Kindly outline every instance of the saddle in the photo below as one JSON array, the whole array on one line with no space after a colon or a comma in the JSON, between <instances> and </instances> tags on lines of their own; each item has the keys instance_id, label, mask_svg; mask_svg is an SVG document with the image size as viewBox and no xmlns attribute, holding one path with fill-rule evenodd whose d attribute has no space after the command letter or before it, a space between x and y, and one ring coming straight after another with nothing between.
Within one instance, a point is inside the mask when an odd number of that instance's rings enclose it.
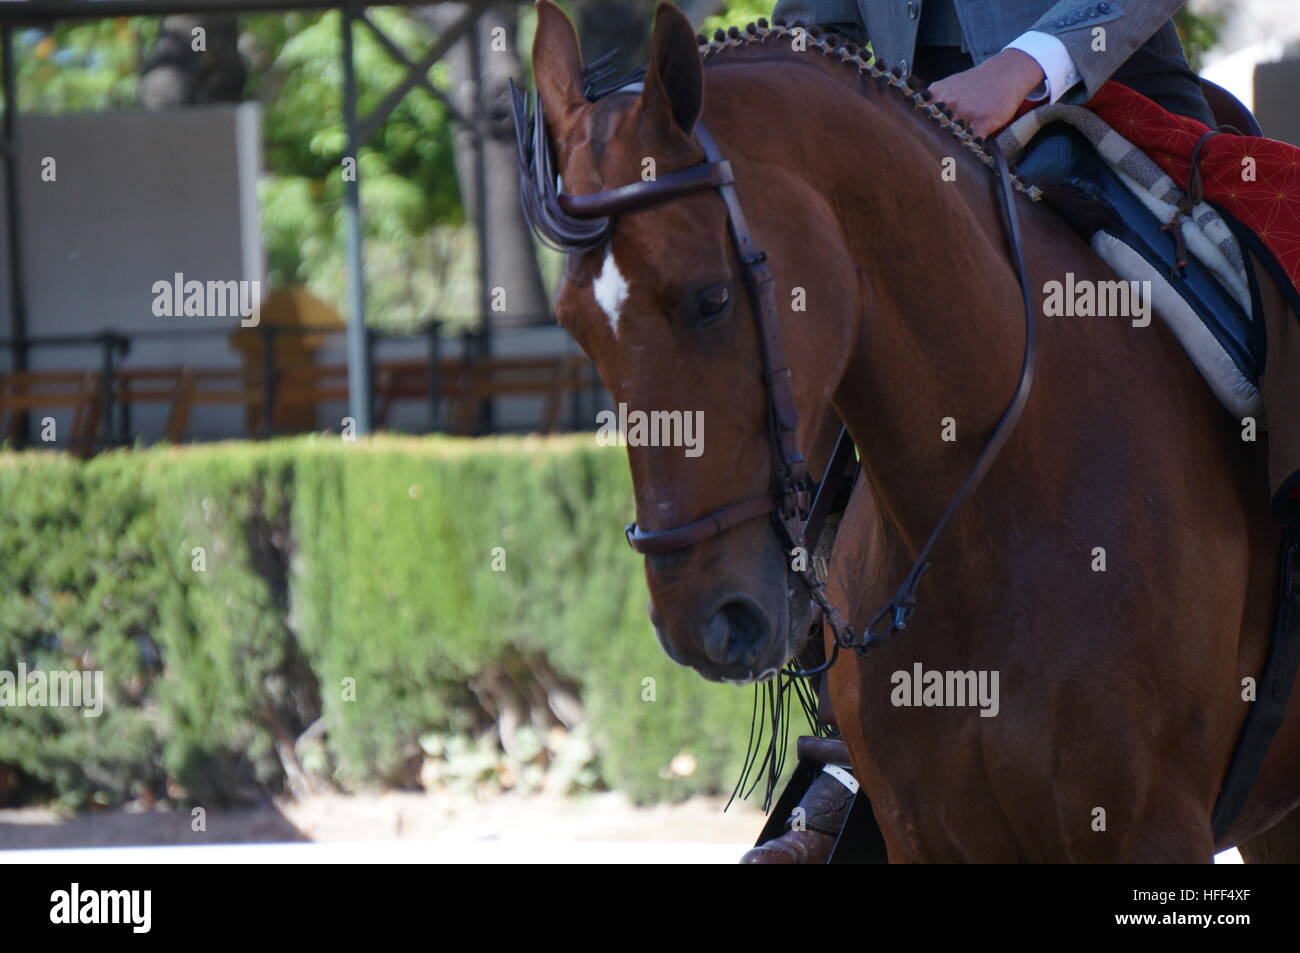
<instances>
[{"instance_id":1,"label":"saddle","mask_svg":"<svg viewBox=\"0 0 1300 953\"><path fill-rule=\"evenodd\" d=\"M1124 280L1149 282L1155 311L1170 328L1221 403L1238 419L1260 414L1260 377L1264 367L1266 345L1262 308L1239 291L1235 295L1205 263L1186 252L1179 224L1163 225L1098 152L1093 142L1069 125L1055 121L1033 138L1020 157L1016 173L1042 190L1044 201L1058 212ZM1207 83L1207 97L1222 127L1232 124L1257 135L1259 127L1248 111L1226 91ZM1251 293L1256 288L1248 257L1241 261ZM1199 205L1200 195L1189 198L1186 206ZM1224 224L1236 234L1238 224L1226 220Z\"/></svg>"}]
</instances>

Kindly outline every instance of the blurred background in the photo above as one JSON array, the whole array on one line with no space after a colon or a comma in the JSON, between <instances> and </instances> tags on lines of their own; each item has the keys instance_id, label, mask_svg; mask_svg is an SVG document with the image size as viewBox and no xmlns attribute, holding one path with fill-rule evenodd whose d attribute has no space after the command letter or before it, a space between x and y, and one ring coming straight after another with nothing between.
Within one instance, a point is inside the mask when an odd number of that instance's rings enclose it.
<instances>
[{"instance_id":1,"label":"blurred background","mask_svg":"<svg viewBox=\"0 0 1300 953\"><path fill-rule=\"evenodd\" d=\"M548 306L561 261L534 241L520 213L507 81L530 83L531 3L342 4L336 0L4 0L0 5L4 96L0 244L0 670L103 671L109 700L101 718L50 707L0 707L0 848L100 844L518 837L539 829L572 839L744 842L761 826L752 805L720 818L749 744L755 696L673 667L650 635L640 564L617 530L633 513L624 451L597 446L590 433L608 399L587 360L554 322ZM1177 19L1193 64L1255 109L1267 134L1300 144L1300 21L1290 0L1196 0ZM643 64L654 0L569 0L588 61L616 47L621 71ZM681 0L704 32L770 15L770 0ZM240 307L213 307L212 287L246 293ZM186 306L197 281L203 306Z\"/></svg>"}]
</instances>

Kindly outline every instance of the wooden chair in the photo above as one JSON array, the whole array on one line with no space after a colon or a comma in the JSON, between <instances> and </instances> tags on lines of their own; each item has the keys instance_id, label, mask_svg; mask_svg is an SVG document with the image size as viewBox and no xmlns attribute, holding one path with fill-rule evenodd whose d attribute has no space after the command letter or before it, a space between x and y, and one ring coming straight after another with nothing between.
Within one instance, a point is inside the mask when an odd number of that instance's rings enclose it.
<instances>
[{"instance_id":1,"label":"wooden chair","mask_svg":"<svg viewBox=\"0 0 1300 953\"><path fill-rule=\"evenodd\" d=\"M461 361L448 368L448 396L454 403L452 418L454 432L464 434L474 433L478 418L478 409L483 399L503 396L536 395L545 397L542 431L550 433L558 429L564 396L591 386L591 364L582 354L557 357L491 358L466 367Z\"/></svg>"},{"instance_id":2,"label":"wooden chair","mask_svg":"<svg viewBox=\"0 0 1300 953\"><path fill-rule=\"evenodd\" d=\"M99 373L89 371L28 371L0 374L0 416L7 414L9 418L7 431L11 440L18 438L21 417L25 412L64 409L73 410L73 419L67 442L68 452L88 458L94 451L102 412L102 398Z\"/></svg>"},{"instance_id":3,"label":"wooden chair","mask_svg":"<svg viewBox=\"0 0 1300 953\"><path fill-rule=\"evenodd\" d=\"M188 421L189 412L194 400L195 378L193 370L188 366L175 368L123 369L115 375L114 400L128 406L141 403L168 403L169 411L165 431L165 439L172 443L182 442Z\"/></svg>"}]
</instances>

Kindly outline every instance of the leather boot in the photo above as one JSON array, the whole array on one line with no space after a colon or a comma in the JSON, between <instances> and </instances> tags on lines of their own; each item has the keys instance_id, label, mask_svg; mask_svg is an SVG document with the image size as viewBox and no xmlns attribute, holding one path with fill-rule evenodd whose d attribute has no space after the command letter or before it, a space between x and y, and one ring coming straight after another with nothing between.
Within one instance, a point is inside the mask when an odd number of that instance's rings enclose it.
<instances>
[{"instance_id":1,"label":"leather boot","mask_svg":"<svg viewBox=\"0 0 1300 953\"><path fill-rule=\"evenodd\" d=\"M787 829L783 834L748 851L741 859L741 864L826 864L846 819L857 787L849 768L829 765L814 779L787 823Z\"/></svg>"},{"instance_id":2,"label":"leather boot","mask_svg":"<svg viewBox=\"0 0 1300 953\"><path fill-rule=\"evenodd\" d=\"M834 836L810 829L802 831L788 830L780 836L750 850L742 857L740 864L827 864L835 841Z\"/></svg>"}]
</instances>

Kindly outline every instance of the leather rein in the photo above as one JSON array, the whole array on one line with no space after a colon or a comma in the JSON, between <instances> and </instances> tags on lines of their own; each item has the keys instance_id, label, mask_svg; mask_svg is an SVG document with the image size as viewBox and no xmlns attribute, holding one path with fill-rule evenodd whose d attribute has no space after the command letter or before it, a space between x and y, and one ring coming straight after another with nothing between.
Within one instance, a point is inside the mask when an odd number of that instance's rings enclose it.
<instances>
[{"instance_id":1,"label":"leather rein","mask_svg":"<svg viewBox=\"0 0 1300 953\"><path fill-rule=\"evenodd\" d=\"M782 673L792 677L810 676L831 667L843 647L865 655L874 643L905 628L914 612L916 588L929 565L930 553L957 510L983 479L1012 433L1027 400L1034 376L1034 336L1033 313L1012 189L1012 176L994 140L984 143L994 157L1000 185L998 193L1010 241L1012 261L1022 293L1026 328L1024 357L1017 388L975 463L941 517L897 592L873 617L859 636L825 596L824 584L811 557L832 507L844 500L858 472L853 442L843 429L820 486L811 481L796 441L799 421L780 324L773 277L765 253L755 244L736 191L732 168L703 124L697 121L693 133L706 158L702 164L655 178L591 194L557 194L560 217L524 192L526 212L535 229L568 238L579 234L588 242L608 235L616 215L643 210L705 191L717 191L726 209L731 237L758 330L767 403L774 486L769 492L731 503L690 522L667 529L647 531L632 523L624 531L631 548L644 555L665 554L697 544L753 519L770 515L787 552L803 551L807 568L793 571L799 574L835 635L832 656L817 668ZM535 186L550 187L555 181L540 103L535 114L530 146L534 153L526 168ZM634 92L639 84L629 84L623 91ZM521 163L525 140L521 131ZM889 628L876 631L883 620Z\"/></svg>"}]
</instances>

